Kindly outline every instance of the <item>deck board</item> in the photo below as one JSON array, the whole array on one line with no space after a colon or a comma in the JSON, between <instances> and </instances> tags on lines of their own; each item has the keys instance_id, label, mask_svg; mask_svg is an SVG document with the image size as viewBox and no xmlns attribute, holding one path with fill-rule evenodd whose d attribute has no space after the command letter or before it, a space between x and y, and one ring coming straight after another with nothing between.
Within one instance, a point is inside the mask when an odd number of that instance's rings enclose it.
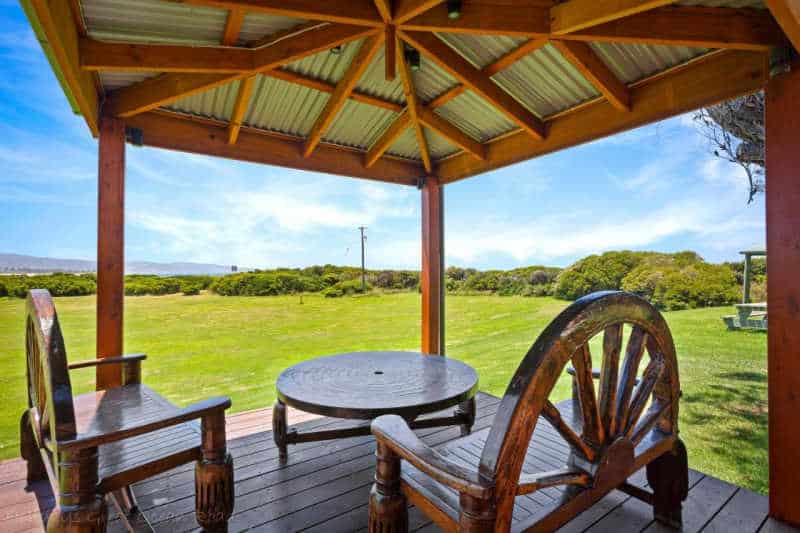
<instances>
[{"instance_id":1,"label":"deck board","mask_svg":"<svg viewBox=\"0 0 800 533\"><path fill-rule=\"evenodd\" d=\"M289 463L280 465L270 431L271 415L269 408L228 416L229 451L234 455L236 486L236 506L229 530L337 532L365 531L367 520L367 496L372 482L375 443L369 436L334 441L304 443L289 447ZM684 532L788 532L797 530L767 518L767 499L763 496L691 470L689 497L684 507ZM157 530L172 533L195 531L193 465L185 465L135 485L135 491L142 510ZM11 533L32 531L41 532L54 500L46 482L38 482L26 488L24 463L18 459L0 463L0 531ZM619 491L614 491L560 529L560 533L615 531L668 531L653 522L651 508ZM566 454L563 441L545 424L539 424L534 436L544 444L541 455L529 456L526 468L543 469L559 463ZM317 417L289 409L289 424L300 424L300 429L335 428L349 422ZM475 433L489 427L499 404L498 398L479 393ZM458 427L421 429L418 433L429 445L443 444L460 436ZM419 509L412 507L409 512L410 531L427 532L439 531ZM557 493L542 492L519 500L521 510L534 512L539 505ZM479 439L471 445L457 449L461 461L474 462L480 455ZM120 521L113 518L108 527L111 532L124 531ZM640 472L630 482L643 486L647 482Z\"/></svg>"}]
</instances>

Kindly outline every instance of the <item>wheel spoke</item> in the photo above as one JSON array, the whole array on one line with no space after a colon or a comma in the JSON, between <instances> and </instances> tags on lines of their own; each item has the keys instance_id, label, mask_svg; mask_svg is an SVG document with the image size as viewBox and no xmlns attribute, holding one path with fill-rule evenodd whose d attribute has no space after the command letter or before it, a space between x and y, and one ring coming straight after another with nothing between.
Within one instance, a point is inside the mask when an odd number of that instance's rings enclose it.
<instances>
[{"instance_id":1,"label":"wheel spoke","mask_svg":"<svg viewBox=\"0 0 800 533\"><path fill-rule=\"evenodd\" d=\"M603 342L603 358L599 386L599 400L601 417L606 433L610 436L617 434L617 393L619 366L619 359L622 341L622 324L617 324L605 328Z\"/></svg>"},{"instance_id":2,"label":"wheel spoke","mask_svg":"<svg viewBox=\"0 0 800 533\"><path fill-rule=\"evenodd\" d=\"M627 420L623 422L626 436L630 437L630 434L638 421L664 369L665 363L660 359L653 359L648 365L643 374L642 380L636 388L632 399L630 403L630 408Z\"/></svg>"},{"instance_id":3,"label":"wheel spoke","mask_svg":"<svg viewBox=\"0 0 800 533\"><path fill-rule=\"evenodd\" d=\"M630 438L634 445L638 445L654 426L667 410L671 407L672 401L654 400L644 417L635 427Z\"/></svg>"},{"instance_id":4,"label":"wheel spoke","mask_svg":"<svg viewBox=\"0 0 800 533\"><path fill-rule=\"evenodd\" d=\"M586 458L589 462L594 462L597 455L595 450L580 437L562 417L560 412L553 403L547 400L544 407L542 414L545 418L561 435L574 451Z\"/></svg>"},{"instance_id":5,"label":"wheel spoke","mask_svg":"<svg viewBox=\"0 0 800 533\"><path fill-rule=\"evenodd\" d=\"M536 474L522 474L520 477L517 491L517 495L522 495L534 492L543 488L562 485L572 485L587 486L591 481L591 476L586 472L581 470L565 468Z\"/></svg>"},{"instance_id":6,"label":"wheel spoke","mask_svg":"<svg viewBox=\"0 0 800 533\"><path fill-rule=\"evenodd\" d=\"M598 445L604 442L605 433L601 419L593 379L593 372L591 354L588 344L584 344L573 354L572 359L575 370L575 378L577 382L579 399L583 418L583 439Z\"/></svg>"},{"instance_id":7,"label":"wheel spoke","mask_svg":"<svg viewBox=\"0 0 800 533\"><path fill-rule=\"evenodd\" d=\"M634 326L629 337L622 369L622 373L618 389L617 397L617 419L619 424L623 423L627 420L630 407L630 401L637 374L638 369L644 350L647 335L645 331L638 326Z\"/></svg>"}]
</instances>

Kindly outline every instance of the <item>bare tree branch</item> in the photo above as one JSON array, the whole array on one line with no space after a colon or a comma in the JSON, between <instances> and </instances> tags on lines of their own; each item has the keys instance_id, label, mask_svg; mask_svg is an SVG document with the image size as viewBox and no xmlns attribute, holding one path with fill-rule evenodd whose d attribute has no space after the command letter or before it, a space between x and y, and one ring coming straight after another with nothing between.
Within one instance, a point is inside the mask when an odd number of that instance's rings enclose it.
<instances>
[{"instance_id":1,"label":"bare tree branch","mask_svg":"<svg viewBox=\"0 0 800 533\"><path fill-rule=\"evenodd\" d=\"M764 94L760 92L755 94L742 97L700 110L693 117L701 132L709 141L715 155L729 162L737 164L744 169L749 181L749 194L748 203L751 203L757 194L765 191L765 159Z\"/></svg>"}]
</instances>

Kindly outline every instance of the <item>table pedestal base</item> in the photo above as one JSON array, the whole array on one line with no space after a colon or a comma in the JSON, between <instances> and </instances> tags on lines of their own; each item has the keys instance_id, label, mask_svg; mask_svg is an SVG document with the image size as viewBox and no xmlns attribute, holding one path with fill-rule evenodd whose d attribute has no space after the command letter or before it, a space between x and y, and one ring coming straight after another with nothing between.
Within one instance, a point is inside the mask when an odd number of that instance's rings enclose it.
<instances>
[{"instance_id":1,"label":"table pedestal base","mask_svg":"<svg viewBox=\"0 0 800 533\"><path fill-rule=\"evenodd\" d=\"M311 431L300 433L295 429L287 427L287 412L286 405L278 399L273 408L273 417L272 424L274 441L279 453L279 460L283 463L287 461L288 457L287 445L292 444L320 441L369 435L370 431L371 420L366 420L349 427L344 427L328 430ZM460 425L462 436L470 433L475 421L476 411L476 406L474 397L463 402L456 407L452 416L446 416L430 418L419 418L407 421L411 429L417 429Z\"/></svg>"}]
</instances>

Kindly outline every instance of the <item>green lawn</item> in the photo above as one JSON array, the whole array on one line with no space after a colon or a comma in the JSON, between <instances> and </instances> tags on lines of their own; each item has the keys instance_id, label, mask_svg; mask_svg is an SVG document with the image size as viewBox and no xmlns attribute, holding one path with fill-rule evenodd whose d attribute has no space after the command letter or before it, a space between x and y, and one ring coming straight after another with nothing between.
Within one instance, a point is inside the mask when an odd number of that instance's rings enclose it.
<instances>
[{"instance_id":1,"label":"green lawn","mask_svg":"<svg viewBox=\"0 0 800 533\"><path fill-rule=\"evenodd\" d=\"M126 298L126 347L129 352L142 351L150 355L144 366L144 380L172 400L183 405L208 396L222 394L232 396L234 411L270 406L274 400L274 382L281 369L305 358L343 351L375 349L416 350L419 345L419 294L402 294L333 299L313 295L284 297L220 297L212 295ZM681 425L692 467L763 493L767 490L766 336L762 333L726 332L719 317L734 310L719 308L666 313L678 348L682 384ZM478 369L481 389L501 396L512 373L537 334L567 303L549 298L474 296L447 296L447 354L465 361ZM0 400L4 406L0 416L0 459L17 455L18 418L25 404L23 300L0 298ZM72 361L94 357L94 297L59 298L57 303L69 357ZM73 373L75 393L89 390L94 380L90 369ZM570 388L564 378L556 390L557 399L567 398Z\"/></svg>"}]
</instances>

